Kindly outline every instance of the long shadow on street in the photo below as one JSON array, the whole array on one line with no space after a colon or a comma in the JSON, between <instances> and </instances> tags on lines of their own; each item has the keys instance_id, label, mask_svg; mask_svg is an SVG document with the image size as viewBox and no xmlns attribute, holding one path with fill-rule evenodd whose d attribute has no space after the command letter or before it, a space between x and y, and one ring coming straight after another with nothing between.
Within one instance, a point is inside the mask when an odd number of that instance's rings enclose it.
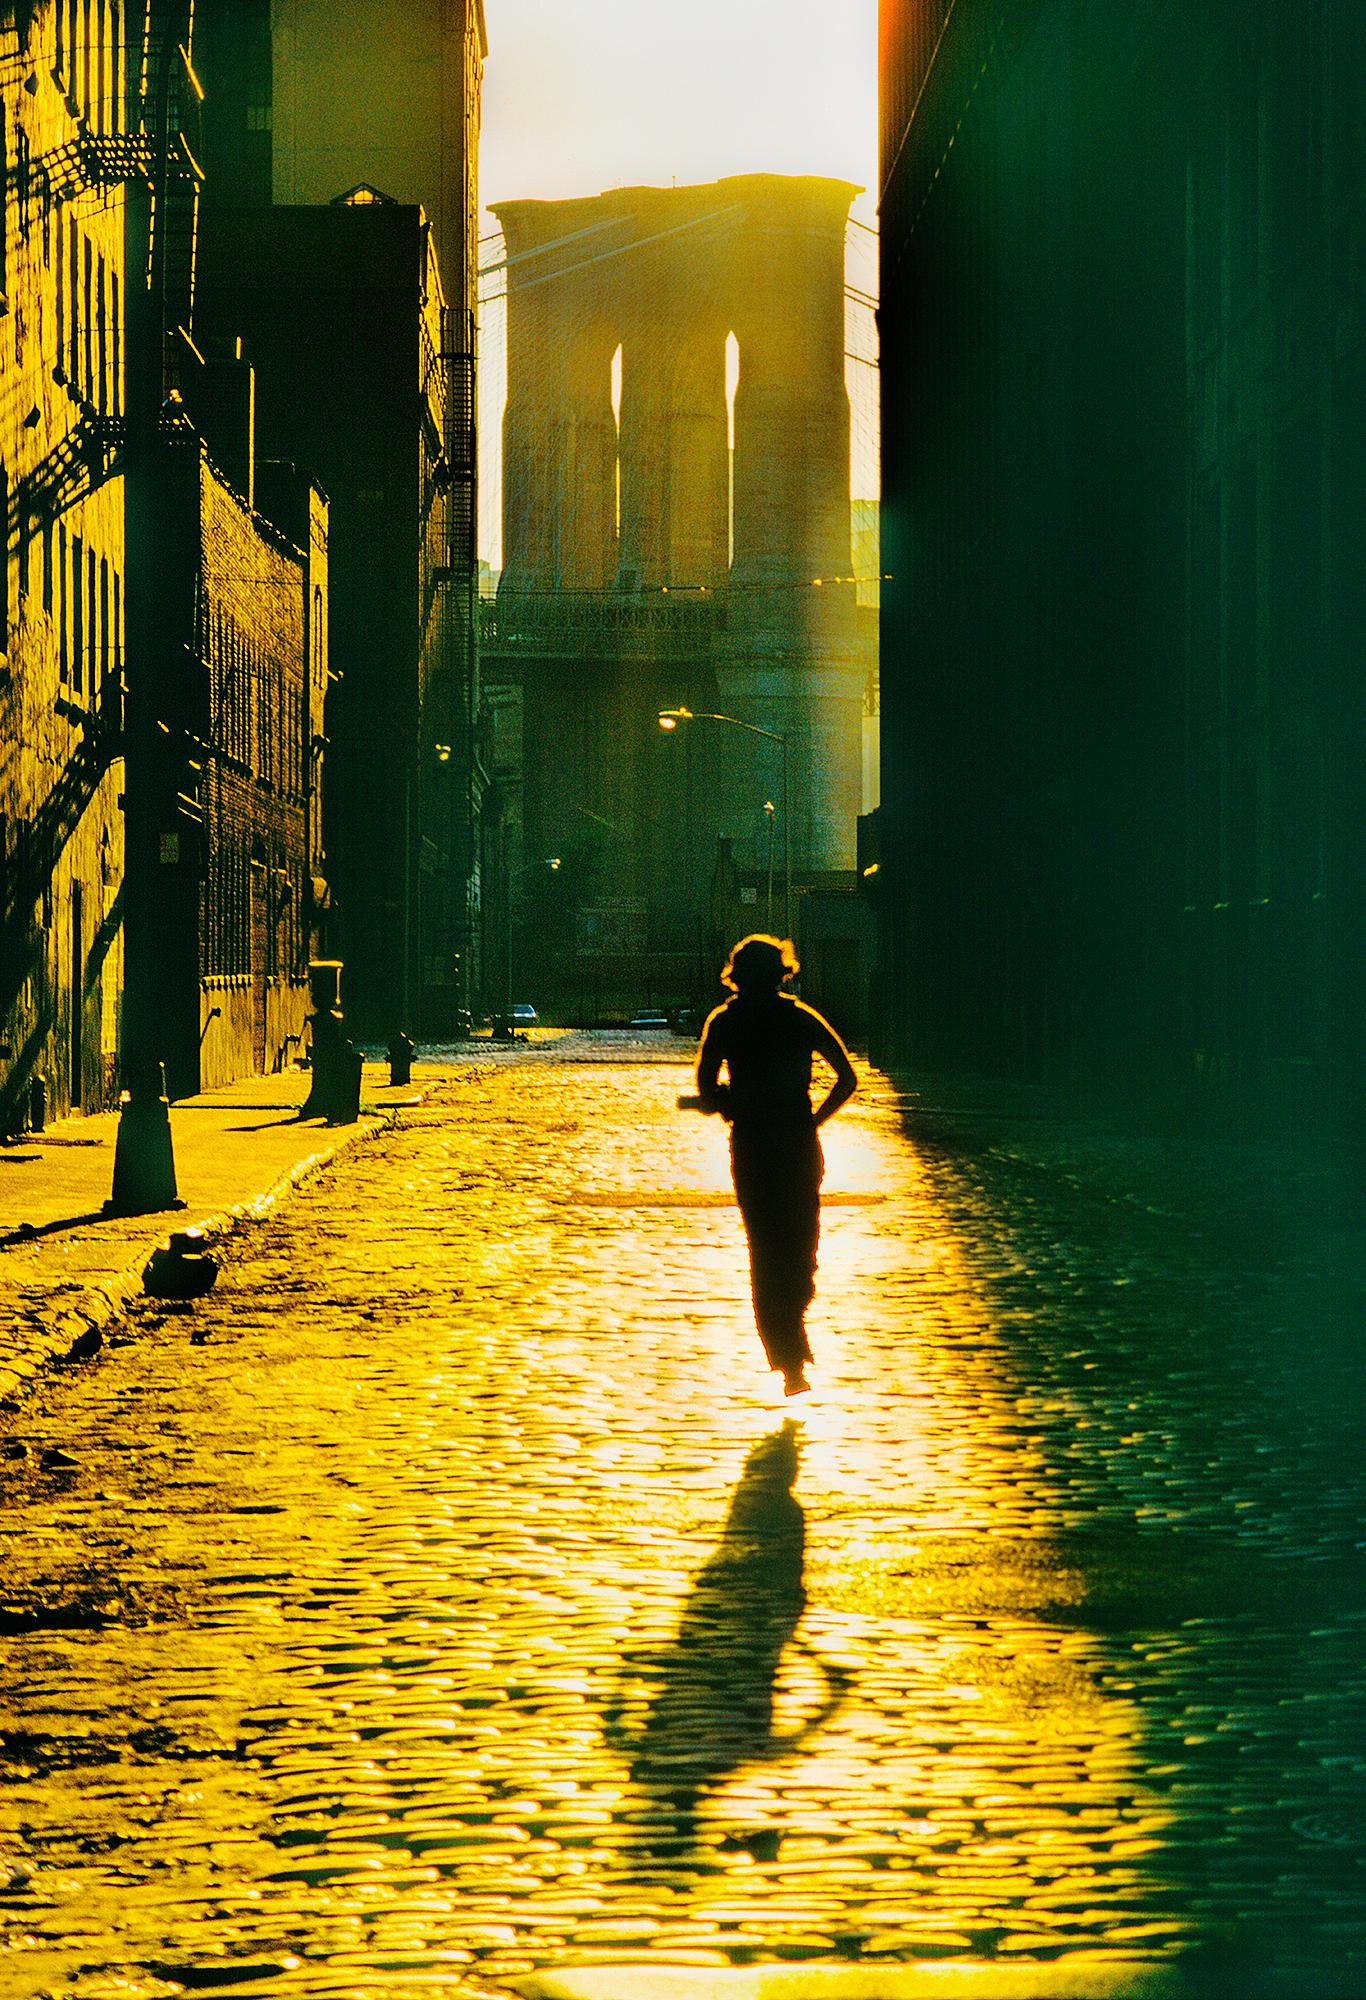
<instances>
[{"instance_id":1,"label":"long shadow on street","mask_svg":"<svg viewBox=\"0 0 1366 2000\"><path fill-rule=\"evenodd\" d=\"M630 1661L605 1720L605 1739L628 1763L630 1778L642 1802L637 1850L643 1856L698 1857L698 1818L706 1795L744 1765L786 1758L798 1750L838 1712L850 1685L849 1675L796 1636L807 1600L804 1576L806 1529L803 1509L793 1493L799 1464L800 1426L790 1418L752 1448L730 1504L716 1550L698 1572L672 1641L658 1651ZM791 1729L776 1729L774 1710L780 1662L790 1644L808 1657L825 1681L826 1693L817 1710ZM776 1846L782 1829L771 1829L767 1839Z\"/></svg>"}]
</instances>

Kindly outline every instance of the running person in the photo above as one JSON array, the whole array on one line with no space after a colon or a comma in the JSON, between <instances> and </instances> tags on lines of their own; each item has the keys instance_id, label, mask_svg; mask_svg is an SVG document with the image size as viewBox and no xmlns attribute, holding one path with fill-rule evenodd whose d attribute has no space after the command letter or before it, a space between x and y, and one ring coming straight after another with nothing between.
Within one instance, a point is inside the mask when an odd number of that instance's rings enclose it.
<instances>
[{"instance_id":1,"label":"running person","mask_svg":"<svg viewBox=\"0 0 1366 2000\"><path fill-rule=\"evenodd\" d=\"M732 1177L748 1240L755 1321L770 1367L782 1372L787 1395L806 1391L805 1363L812 1359L805 1328L805 1312L813 1297L819 1230L819 1197L824 1162L817 1129L853 1095L857 1079L840 1037L815 1010L780 990L800 970L790 942L762 934L746 937L732 949L721 979L733 996L710 1014L704 1027L696 1068L700 1109L722 1114L731 1124ZM834 1083L814 1113L810 1097L813 1055L819 1055L834 1073ZM729 1083L719 1081L723 1065Z\"/></svg>"}]
</instances>

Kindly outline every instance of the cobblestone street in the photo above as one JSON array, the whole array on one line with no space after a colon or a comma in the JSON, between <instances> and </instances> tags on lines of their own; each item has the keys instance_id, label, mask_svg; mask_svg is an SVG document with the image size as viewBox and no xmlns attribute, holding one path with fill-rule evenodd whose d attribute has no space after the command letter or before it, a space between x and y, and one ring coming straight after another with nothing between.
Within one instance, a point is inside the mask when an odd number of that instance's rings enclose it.
<instances>
[{"instance_id":1,"label":"cobblestone street","mask_svg":"<svg viewBox=\"0 0 1366 2000\"><path fill-rule=\"evenodd\" d=\"M786 1405L761 1364L720 1122L677 1113L687 1050L550 1038L422 1071L423 1101L231 1240L217 1291L184 1313L141 1302L94 1363L53 1374L0 1418L0 1994L340 1996L570 1990L586 1966L648 1965L705 1968L862 1966L875 1996L927 1963L1026 1969L1102 1996L1156 1967L1163 1993L1366 1995L1366 1672L1359 1295L1331 1263L1314 1274L1265 1216L1251 1233L1163 1213L1145 1181L1116 1199L1116 1172L1041 1173L999 1145L952 1139L875 1076L825 1134L828 1162L809 1407Z\"/></svg>"}]
</instances>

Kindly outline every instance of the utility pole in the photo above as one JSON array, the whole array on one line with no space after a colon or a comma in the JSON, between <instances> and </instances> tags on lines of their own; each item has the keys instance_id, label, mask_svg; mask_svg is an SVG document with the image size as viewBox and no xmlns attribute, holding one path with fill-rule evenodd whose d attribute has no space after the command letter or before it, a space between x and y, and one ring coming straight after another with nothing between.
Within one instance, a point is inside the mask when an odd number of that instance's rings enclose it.
<instances>
[{"instance_id":1,"label":"utility pole","mask_svg":"<svg viewBox=\"0 0 1366 2000\"><path fill-rule=\"evenodd\" d=\"M182 63L192 84L189 51L193 0L149 0L144 15L140 85L135 110L145 151L146 179L129 182L127 249L126 436L125 459L129 635L124 733L125 811L125 972L121 1099L110 1210L122 1214L153 1212L179 1205L165 1079L164 919L160 880L164 841L175 843L180 835L164 827L168 750L158 658L162 642L156 610L157 564L165 555L158 530L162 415L166 392L170 117L174 65Z\"/></svg>"}]
</instances>

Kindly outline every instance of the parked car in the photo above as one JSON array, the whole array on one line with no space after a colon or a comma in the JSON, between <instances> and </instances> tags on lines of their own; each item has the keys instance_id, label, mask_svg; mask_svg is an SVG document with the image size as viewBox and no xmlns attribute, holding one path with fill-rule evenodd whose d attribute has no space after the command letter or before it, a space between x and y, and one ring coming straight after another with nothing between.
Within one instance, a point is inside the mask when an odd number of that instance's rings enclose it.
<instances>
[{"instance_id":1,"label":"parked car","mask_svg":"<svg viewBox=\"0 0 1366 2000\"><path fill-rule=\"evenodd\" d=\"M514 1029L536 1025L538 1021L537 1010L529 1003L516 1003L511 1007L509 1017Z\"/></svg>"},{"instance_id":2,"label":"parked car","mask_svg":"<svg viewBox=\"0 0 1366 2000\"><path fill-rule=\"evenodd\" d=\"M635 1032L648 1031L663 1031L668 1029L669 1023L667 1017L664 1013L652 1010L640 1010L633 1015L629 1024L630 1030Z\"/></svg>"}]
</instances>

